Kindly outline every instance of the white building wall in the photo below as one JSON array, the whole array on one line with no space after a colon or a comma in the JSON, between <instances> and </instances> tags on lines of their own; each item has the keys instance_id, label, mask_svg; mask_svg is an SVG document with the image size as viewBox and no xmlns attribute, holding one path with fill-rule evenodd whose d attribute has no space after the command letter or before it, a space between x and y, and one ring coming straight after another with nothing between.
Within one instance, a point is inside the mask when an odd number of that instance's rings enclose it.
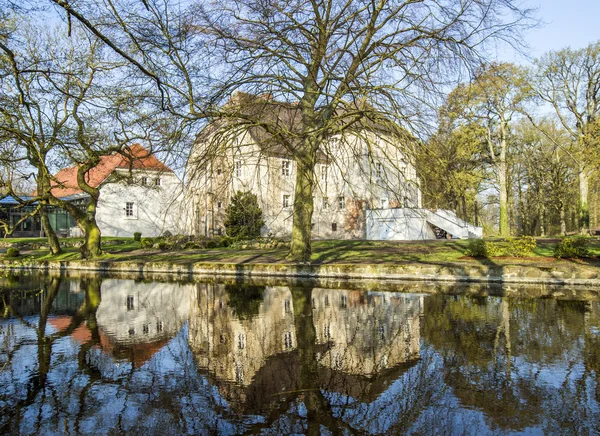
<instances>
[{"instance_id":1,"label":"white building wall","mask_svg":"<svg viewBox=\"0 0 600 436\"><path fill-rule=\"evenodd\" d=\"M316 183L314 193L313 238L349 239L365 237L364 223L365 219L363 211L355 209L356 200L362 201L362 207L375 208L388 208L401 206L420 207L420 196L415 168L407 159L401 150L401 146L385 138L371 134L361 136L350 134L332 138L325 146L328 155L335 158L330 160L321 159L316 167ZM222 232L226 208L232 195L239 190L256 193L266 223L262 231L263 236L270 234L279 237L288 237L291 233L295 183L296 179L296 163L288 157L263 153L246 132L237 137L237 141L229 146L218 163L204 163L205 171L192 167L204 150L206 143L197 144L188 161L188 189L196 216L190 228L191 233L212 235L208 229L213 226L213 235ZM283 161L289 161L289 175L282 174ZM285 208L283 203L285 195L289 196L289 206Z\"/></svg>"},{"instance_id":2,"label":"white building wall","mask_svg":"<svg viewBox=\"0 0 600 436\"><path fill-rule=\"evenodd\" d=\"M366 238L370 240L416 240L437 239L433 227L438 227L454 237L465 239L482 237L482 228L474 226L459 218L452 211L439 210L433 211L425 209L400 208L396 209L382 209L368 210L366 214Z\"/></svg>"},{"instance_id":3,"label":"white building wall","mask_svg":"<svg viewBox=\"0 0 600 436\"><path fill-rule=\"evenodd\" d=\"M376 210L368 210L366 218L366 238L369 240L417 240L436 239L433 228L426 222L426 212L422 209L418 209L398 208L400 209Z\"/></svg>"},{"instance_id":4,"label":"white building wall","mask_svg":"<svg viewBox=\"0 0 600 436\"><path fill-rule=\"evenodd\" d=\"M159 236L167 230L173 234L180 234L187 233L188 226L186 217L187 213L183 199L183 185L174 173L165 172L134 170L135 184L129 184L124 181L109 182L102 185L97 210L96 219L103 236L131 237L136 232L141 232L143 237L150 237ZM133 203L133 216L127 216L126 211L127 203ZM148 184L144 186L139 183L140 177L147 177ZM155 185L156 178L160 178L160 186Z\"/></svg>"},{"instance_id":5,"label":"white building wall","mask_svg":"<svg viewBox=\"0 0 600 436\"><path fill-rule=\"evenodd\" d=\"M99 327L114 340L119 343L130 343L151 342L161 339L173 337L183 326L189 317L191 297L195 290L195 285L183 285L175 283L137 283L132 280L121 280L105 279L101 286L102 299L96 315Z\"/></svg>"}]
</instances>

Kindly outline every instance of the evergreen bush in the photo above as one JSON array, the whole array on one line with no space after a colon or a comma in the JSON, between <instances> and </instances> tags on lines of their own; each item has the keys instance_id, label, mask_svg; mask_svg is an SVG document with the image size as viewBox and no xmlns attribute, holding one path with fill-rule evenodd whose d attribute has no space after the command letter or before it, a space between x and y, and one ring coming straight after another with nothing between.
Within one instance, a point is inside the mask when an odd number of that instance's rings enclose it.
<instances>
[{"instance_id":1,"label":"evergreen bush","mask_svg":"<svg viewBox=\"0 0 600 436\"><path fill-rule=\"evenodd\" d=\"M262 216L262 211L258 203L256 195L249 192L238 191L232 198L229 206L227 209L227 216L224 224L226 229L227 235L235 239L251 239L260 237L260 231L264 223Z\"/></svg>"},{"instance_id":2,"label":"evergreen bush","mask_svg":"<svg viewBox=\"0 0 600 436\"><path fill-rule=\"evenodd\" d=\"M133 237L134 241L139 242L141 241L141 234L142 236L141 232L134 232Z\"/></svg>"}]
</instances>

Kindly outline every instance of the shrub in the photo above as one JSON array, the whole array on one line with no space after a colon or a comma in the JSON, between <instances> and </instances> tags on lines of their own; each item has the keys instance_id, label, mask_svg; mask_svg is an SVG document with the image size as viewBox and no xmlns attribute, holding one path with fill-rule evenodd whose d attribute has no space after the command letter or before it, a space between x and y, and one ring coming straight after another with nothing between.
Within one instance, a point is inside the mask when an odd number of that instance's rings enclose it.
<instances>
[{"instance_id":1,"label":"shrub","mask_svg":"<svg viewBox=\"0 0 600 436\"><path fill-rule=\"evenodd\" d=\"M555 247L553 255L558 259L564 258L568 259L573 258L577 258L588 257L590 254L588 244L589 246L589 240L584 236L575 236L571 237L566 237L559 241Z\"/></svg>"},{"instance_id":2,"label":"shrub","mask_svg":"<svg viewBox=\"0 0 600 436\"><path fill-rule=\"evenodd\" d=\"M467 255L474 257L481 258L486 258L491 257L490 250L490 244L492 243L486 241L482 239L473 239L469 241L467 249Z\"/></svg>"},{"instance_id":3,"label":"shrub","mask_svg":"<svg viewBox=\"0 0 600 436\"><path fill-rule=\"evenodd\" d=\"M169 242L165 241L161 241L156 244L158 249L159 248L161 250L167 250L171 248L172 248L172 246Z\"/></svg>"},{"instance_id":4,"label":"shrub","mask_svg":"<svg viewBox=\"0 0 600 436\"><path fill-rule=\"evenodd\" d=\"M146 249L152 248L152 247L154 243L153 239L149 238L145 238L141 240L141 245L140 243L141 248Z\"/></svg>"},{"instance_id":5,"label":"shrub","mask_svg":"<svg viewBox=\"0 0 600 436\"><path fill-rule=\"evenodd\" d=\"M15 258L20 256L20 252L18 248L17 248L12 247L7 249L6 256L10 258Z\"/></svg>"},{"instance_id":6,"label":"shrub","mask_svg":"<svg viewBox=\"0 0 600 436\"><path fill-rule=\"evenodd\" d=\"M227 209L227 216L224 224L228 235L233 238L238 239L250 239L260 237L260 231L264 223L262 216L262 210L260 209L256 195L249 192L238 191L232 198L229 206Z\"/></svg>"},{"instance_id":7,"label":"shrub","mask_svg":"<svg viewBox=\"0 0 600 436\"><path fill-rule=\"evenodd\" d=\"M133 237L134 241L140 242L141 240L141 234L142 236L141 232L134 232Z\"/></svg>"},{"instance_id":8,"label":"shrub","mask_svg":"<svg viewBox=\"0 0 600 436\"><path fill-rule=\"evenodd\" d=\"M197 249L202 248L201 245L193 241L188 241L183 245L183 249Z\"/></svg>"},{"instance_id":9,"label":"shrub","mask_svg":"<svg viewBox=\"0 0 600 436\"><path fill-rule=\"evenodd\" d=\"M531 253L536 248L537 244L535 238L527 236L516 238L510 238L505 241L487 241L483 239L476 239L470 240L467 249L467 254L473 257L488 258L503 256L508 256L523 257Z\"/></svg>"},{"instance_id":10,"label":"shrub","mask_svg":"<svg viewBox=\"0 0 600 436\"><path fill-rule=\"evenodd\" d=\"M531 253L537 246L535 238L531 236L523 236L518 238L510 238L507 240L506 253L504 254L518 257L523 257Z\"/></svg>"},{"instance_id":11,"label":"shrub","mask_svg":"<svg viewBox=\"0 0 600 436\"><path fill-rule=\"evenodd\" d=\"M218 248L219 246L219 241L212 239L207 241L206 242L206 248L210 248L208 249L214 248Z\"/></svg>"},{"instance_id":12,"label":"shrub","mask_svg":"<svg viewBox=\"0 0 600 436\"><path fill-rule=\"evenodd\" d=\"M220 243L221 247L228 247L232 245L234 241L233 238L232 238L228 236L224 236L221 240Z\"/></svg>"}]
</instances>

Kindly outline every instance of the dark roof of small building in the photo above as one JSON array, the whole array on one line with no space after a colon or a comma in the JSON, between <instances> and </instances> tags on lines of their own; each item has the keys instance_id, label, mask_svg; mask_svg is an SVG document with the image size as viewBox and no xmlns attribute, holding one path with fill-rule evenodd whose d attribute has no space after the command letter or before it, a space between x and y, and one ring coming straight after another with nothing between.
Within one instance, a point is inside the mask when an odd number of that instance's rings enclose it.
<instances>
[{"instance_id":1,"label":"dark roof of small building","mask_svg":"<svg viewBox=\"0 0 600 436\"><path fill-rule=\"evenodd\" d=\"M3 205L9 206L14 205L19 205L22 203L20 202L25 202L30 201L30 200L35 197L29 196L19 196L20 201L19 201L14 197L10 195L0 199L0 204ZM38 202L34 202L33 204L37 203Z\"/></svg>"}]
</instances>

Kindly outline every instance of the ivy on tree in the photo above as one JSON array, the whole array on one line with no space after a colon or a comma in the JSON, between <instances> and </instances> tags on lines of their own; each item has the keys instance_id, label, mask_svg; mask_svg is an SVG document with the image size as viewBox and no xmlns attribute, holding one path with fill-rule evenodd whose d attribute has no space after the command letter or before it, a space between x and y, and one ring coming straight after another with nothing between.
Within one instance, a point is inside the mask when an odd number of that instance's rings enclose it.
<instances>
[{"instance_id":1,"label":"ivy on tree","mask_svg":"<svg viewBox=\"0 0 600 436\"><path fill-rule=\"evenodd\" d=\"M257 196L249 192L238 191L232 198L231 202L227 210L227 216L224 224L228 235L234 238L243 239L250 239L259 237L261 228L265 224L262 215L262 211L258 203Z\"/></svg>"}]
</instances>

